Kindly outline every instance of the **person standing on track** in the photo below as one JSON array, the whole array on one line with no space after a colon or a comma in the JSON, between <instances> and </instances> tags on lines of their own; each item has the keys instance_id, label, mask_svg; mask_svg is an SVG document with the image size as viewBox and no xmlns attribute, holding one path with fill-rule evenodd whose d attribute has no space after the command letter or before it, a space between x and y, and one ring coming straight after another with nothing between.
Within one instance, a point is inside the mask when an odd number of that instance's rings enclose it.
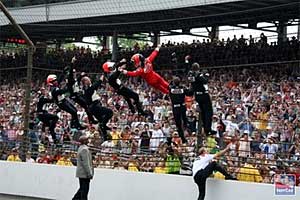
<instances>
[{"instance_id":1,"label":"person standing on track","mask_svg":"<svg viewBox=\"0 0 300 200\"><path fill-rule=\"evenodd\" d=\"M141 54L134 54L131 59L134 65L137 69L134 71L128 71L124 69L122 69L123 74L134 77L140 76L151 86L165 94L169 94L169 83L153 70L153 62L154 60L157 56L159 52L159 48L157 47L151 54L150 56L146 58Z\"/></svg>"},{"instance_id":2,"label":"person standing on track","mask_svg":"<svg viewBox=\"0 0 300 200\"><path fill-rule=\"evenodd\" d=\"M88 143L88 137L86 136L81 136L79 139L80 144L81 144L78 150L77 156L77 160L76 177L79 178L79 184L80 186L78 190L72 199L73 200L88 200L88 196L90 184L90 182L94 175L94 172L92 160L92 156L89 149L87 145Z\"/></svg>"}]
</instances>

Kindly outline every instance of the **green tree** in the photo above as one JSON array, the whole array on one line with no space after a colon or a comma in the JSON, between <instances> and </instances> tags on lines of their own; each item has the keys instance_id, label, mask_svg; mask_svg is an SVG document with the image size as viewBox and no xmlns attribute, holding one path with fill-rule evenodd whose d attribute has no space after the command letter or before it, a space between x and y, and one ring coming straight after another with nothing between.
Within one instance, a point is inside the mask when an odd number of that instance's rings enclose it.
<instances>
[{"instance_id":1,"label":"green tree","mask_svg":"<svg viewBox=\"0 0 300 200\"><path fill-rule=\"evenodd\" d=\"M137 42L141 48L142 47L148 43L147 40L150 38L144 34L135 34L132 36L138 39L124 38L123 37L118 39L118 43L120 47L125 48L132 48Z\"/></svg>"}]
</instances>

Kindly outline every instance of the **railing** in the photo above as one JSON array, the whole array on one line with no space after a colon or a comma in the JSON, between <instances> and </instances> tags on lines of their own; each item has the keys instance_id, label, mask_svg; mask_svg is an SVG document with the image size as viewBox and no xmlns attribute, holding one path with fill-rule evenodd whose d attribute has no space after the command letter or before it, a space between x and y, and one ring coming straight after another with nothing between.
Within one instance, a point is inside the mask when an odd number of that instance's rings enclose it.
<instances>
[{"instance_id":1,"label":"railing","mask_svg":"<svg viewBox=\"0 0 300 200\"><path fill-rule=\"evenodd\" d=\"M111 140L105 143L108 144L117 141L121 146L113 146L105 147L104 145L98 146L88 145L93 153L94 160L93 163L95 167L136 171L157 172L158 167L164 170L163 173L169 173L187 175L191 175L191 166L193 161L197 154L195 145L180 145L182 146L173 145L169 146L165 143L160 144L158 147L152 147L153 151L147 148L143 149L139 145L133 153L132 147L128 140L122 139L117 140ZM219 160L220 164L224 165L230 173L237 175L244 175L259 176L263 177L263 182L270 183L273 181L273 175L280 173L288 173L290 168L294 166L297 167L300 159L300 155L296 154L292 156L289 152L279 151L273 154L265 153L264 150L255 152L256 151L247 151L232 149ZM18 144L18 142L12 141L8 141L4 142L0 142L0 156L3 160L3 154L9 154L15 145L25 145L34 159L35 158L42 154L48 156L49 160L53 160L49 163L54 165L59 157L64 157L69 161L76 165L76 152L78 148L78 143L75 141L68 143L60 144L56 145L52 144L44 145L44 150L38 147L42 144L40 143L28 143ZM248 169L243 165L246 163L252 165L249 169L257 169L260 173L260 175L256 175L251 172L239 172L240 168ZM241 153L245 153L250 155L250 157L240 156ZM281 144L293 145L290 143L276 143L276 145L283 145ZM149 140L157 139L168 140L164 137L162 138L152 138ZM215 146L214 151L216 152L221 150ZM188 141L192 140L193 138L189 136ZM294 158L290 160L291 156Z\"/></svg>"}]
</instances>

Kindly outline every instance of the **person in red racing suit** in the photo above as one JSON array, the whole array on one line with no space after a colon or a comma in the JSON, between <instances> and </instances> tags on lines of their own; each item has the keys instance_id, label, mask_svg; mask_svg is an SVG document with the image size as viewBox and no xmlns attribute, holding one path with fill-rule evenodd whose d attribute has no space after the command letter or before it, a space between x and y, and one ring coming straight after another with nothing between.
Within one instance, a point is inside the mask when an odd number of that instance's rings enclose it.
<instances>
[{"instance_id":1,"label":"person in red racing suit","mask_svg":"<svg viewBox=\"0 0 300 200\"><path fill-rule=\"evenodd\" d=\"M132 56L131 60L134 64L134 65L137 69L133 71L122 70L123 74L134 77L140 76L151 86L165 94L169 94L169 83L166 81L158 74L153 70L153 64L152 64L154 60L158 54L159 50L158 46L151 54L148 58L144 58L144 56L140 54L136 54Z\"/></svg>"}]
</instances>

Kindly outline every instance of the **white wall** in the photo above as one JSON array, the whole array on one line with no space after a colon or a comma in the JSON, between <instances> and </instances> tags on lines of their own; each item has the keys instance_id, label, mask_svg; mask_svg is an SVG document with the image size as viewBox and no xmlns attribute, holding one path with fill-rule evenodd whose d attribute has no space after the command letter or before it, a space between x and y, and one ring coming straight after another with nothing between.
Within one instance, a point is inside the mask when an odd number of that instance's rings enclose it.
<instances>
[{"instance_id":1,"label":"white wall","mask_svg":"<svg viewBox=\"0 0 300 200\"><path fill-rule=\"evenodd\" d=\"M104 199L107 200L197 200L197 188L191 177L171 175L163 175L148 173L134 173L125 171L121 171L100 169L96 169L94 178L91 183L89 199L94 200ZM0 193L44 198L62 200L70 200L78 188L78 181L75 177L75 167L64 167L40 164L18 163L5 162L0 161ZM222 181L209 179L207 185L207 200L293 200L300 199L300 188L297 188L297 196L293 197L275 197L273 185L244 183L233 181Z\"/></svg>"}]
</instances>

